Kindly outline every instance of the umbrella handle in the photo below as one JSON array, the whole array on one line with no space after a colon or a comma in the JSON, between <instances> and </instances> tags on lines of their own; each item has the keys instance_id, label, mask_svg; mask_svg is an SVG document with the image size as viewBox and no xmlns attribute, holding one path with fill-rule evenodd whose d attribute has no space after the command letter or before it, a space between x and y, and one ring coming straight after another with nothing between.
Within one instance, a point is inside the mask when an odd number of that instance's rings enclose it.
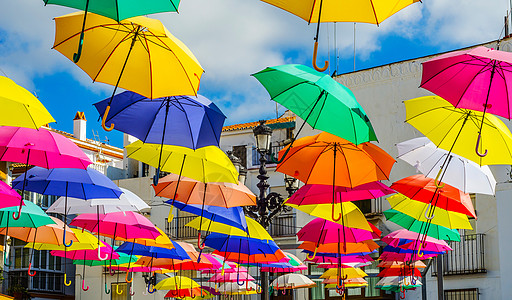
<instances>
[{"instance_id":1,"label":"umbrella handle","mask_svg":"<svg viewBox=\"0 0 512 300\"><path fill-rule=\"evenodd\" d=\"M308 253L306 258L309 260L313 260L316 256L318 248L319 247L316 247L312 257L311 258L309 254Z\"/></svg>"},{"instance_id":2,"label":"umbrella handle","mask_svg":"<svg viewBox=\"0 0 512 300\"><path fill-rule=\"evenodd\" d=\"M153 177L153 185L156 186L158 185L160 174L160 168L159 166L156 170L156 172L154 176ZM172 208L171 206L171 210L172 212Z\"/></svg>"},{"instance_id":3,"label":"umbrella handle","mask_svg":"<svg viewBox=\"0 0 512 300\"><path fill-rule=\"evenodd\" d=\"M317 56L318 47L318 43L316 40L314 44L314 48L313 55L312 64L315 70L320 71L318 72L323 72L328 69L329 63L328 61L325 61L325 63L324 67L321 68L317 66L316 62Z\"/></svg>"},{"instance_id":4,"label":"umbrella handle","mask_svg":"<svg viewBox=\"0 0 512 300\"><path fill-rule=\"evenodd\" d=\"M66 230L64 230L63 235L63 244L65 247L69 247L73 244L73 240L70 240L69 244L66 244Z\"/></svg>"},{"instance_id":5,"label":"umbrella handle","mask_svg":"<svg viewBox=\"0 0 512 300\"><path fill-rule=\"evenodd\" d=\"M109 269L109 273L112 277L113 276L115 275L115 271L112 267L112 260L110 260Z\"/></svg>"},{"instance_id":6,"label":"umbrella handle","mask_svg":"<svg viewBox=\"0 0 512 300\"><path fill-rule=\"evenodd\" d=\"M72 282L70 279L68 283L67 279L67 275L65 272L64 277L64 284L65 286L69 286L73 283Z\"/></svg>"},{"instance_id":7,"label":"umbrella handle","mask_svg":"<svg viewBox=\"0 0 512 300\"><path fill-rule=\"evenodd\" d=\"M130 271L127 270L125 277L125 281L128 283L134 282L133 281L133 275L131 279L132 280L128 280L128 278Z\"/></svg>"},{"instance_id":8,"label":"umbrella handle","mask_svg":"<svg viewBox=\"0 0 512 300\"><path fill-rule=\"evenodd\" d=\"M404 288L402 291L401 289L400 295L400 299L405 299L406 297L406 291Z\"/></svg>"},{"instance_id":9,"label":"umbrella handle","mask_svg":"<svg viewBox=\"0 0 512 300\"><path fill-rule=\"evenodd\" d=\"M74 53L73 56L73 61L76 65L80 59L82 51L84 36L84 32L82 27L82 31L81 31L79 43L77 53Z\"/></svg>"},{"instance_id":10,"label":"umbrella handle","mask_svg":"<svg viewBox=\"0 0 512 300\"><path fill-rule=\"evenodd\" d=\"M422 243L420 243L418 249L417 254L419 258L420 256L420 258L424 256L424 253L421 252Z\"/></svg>"},{"instance_id":11,"label":"umbrella handle","mask_svg":"<svg viewBox=\"0 0 512 300\"><path fill-rule=\"evenodd\" d=\"M274 287L272 286L270 286L269 293L269 295L272 295L274 291Z\"/></svg>"},{"instance_id":12,"label":"umbrella handle","mask_svg":"<svg viewBox=\"0 0 512 300\"><path fill-rule=\"evenodd\" d=\"M98 247L98 249L97 253L98 259L102 261L107 260L108 256L108 254L107 252L105 257L101 257L100 247Z\"/></svg>"},{"instance_id":13,"label":"umbrella handle","mask_svg":"<svg viewBox=\"0 0 512 300\"><path fill-rule=\"evenodd\" d=\"M121 290L119 290L119 285L116 285L116 294L120 295L124 292Z\"/></svg>"},{"instance_id":14,"label":"umbrella handle","mask_svg":"<svg viewBox=\"0 0 512 300\"><path fill-rule=\"evenodd\" d=\"M240 277L240 273L238 272L237 272L237 283L239 286L243 286L244 284L243 280L241 283L239 281Z\"/></svg>"},{"instance_id":15,"label":"umbrella handle","mask_svg":"<svg viewBox=\"0 0 512 300\"><path fill-rule=\"evenodd\" d=\"M89 290L89 286L85 287L85 279L82 279L82 290L84 291L88 291Z\"/></svg>"},{"instance_id":16,"label":"umbrella handle","mask_svg":"<svg viewBox=\"0 0 512 300\"><path fill-rule=\"evenodd\" d=\"M114 125L115 124L111 123L110 127L106 127L106 120L110 110L110 106L109 104L106 108L102 118L102 126L105 131L111 131L114 129Z\"/></svg>"},{"instance_id":17,"label":"umbrella handle","mask_svg":"<svg viewBox=\"0 0 512 300\"><path fill-rule=\"evenodd\" d=\"M248 282L249 282L247 279L246 284L246 290L248 291L252 291L253 289L253 287L249 287Z\"/></svg>"},{"instance_id":18,"label":"umbrella handle","mask_svg":"<svg viewBox=\"0 0 512 300\"><path fill-rule=\"evenodd\" d=\"M411 284L414 285L416 284L416 278L413 276L411 280Z\"/></svg>"},{"instance_id":19,"label":"umbrella handle","mask_svg":"<svg viewBox=\"0 0 512 300\"><path fill-rule=\"evenodd\" d=\"M12 213L12 217L14 220L18 220L20 217L21 216L22 204L20 204L18 214L16 217L16 212L14 212Z\"/></svg>"},{"instance_id":20,"label":"umbrella handle","mask_svg":"<svg viewBox=\"0 0 512 300\"><path fill-rule=\"evenodd\" d=\"M331 216L333 221L336 222L340 220L342 216L342 215L341 211L339 215L338 218L336 218L334 217L335 213L335 208L333 203L332 208L332 214ZM342 205L342 203L339 204Z\"/></svg>"},{"instance_id":21,"label":"umbrella handle","mask_svg":"<svg viewBox=\"0 0 512 300\"><path fill-rule=\"evenodd\" d=\"M445 186L445 183L441 183L439 180L439 178L443 170L441 167L434 181L436 188L441 189Z\"/></svg>"},{"instance_id":22,"label":"umbrella handle","mask_svg":"<svg viewBox=\"0 0 512 300\"><path fill-rule=\"evenodd\" d=\"M9 256L6 250L4 253L4 266L6 267L10 267Z\"/></svg>"},{"instance_id":23,"label":"umbrella handle","mask_svg":"<svg viewBox=\"0 0 512 300\"><path fill-rule=\"evenodd\" d=\"M282 295L286 295L287 292L286 289L283 288L283 290L281 292Z\"/></svg>"},{"instance_id":24,"label":"umbrella handle","mask_svg":"<svg viewBox=\"0 0 512 300\"><path fill-rule=\"evenodd\" d=\"M198 244L197 244L199 249L202 250L205 248L204 241L201 245L201 233L202 232L198 231Z\"/></svg>"},{"instance_id":25,"label":"umbrella handle","mask_svg":"<svg viewBox=\"0 0 512 300\"><path fill-rule=\"evenodd\" d=\"M156 292L156 291L153 286L152 290L151 288L151 284L152 283L148 284L147 290L149 294L152 294Z\"/></svg>"},{"instance_id":26,"label":"umbrella handle","mask_svg":"<svg viewBox=\"0 0 512 300\"><path fill-rule=\"evenodd\" d=\"M105 283L105 294L110 294L111 291L110 290L109 288L108 290L107 283Z\"/></svg>"},{"instance_id":27,"label":"umbrella handle","mask_svg":"<svg viewBox=\"0 0 512 300\"><path fill-rule=\"evenodd\" d=\"M133 286L130 286L129 292L130 296L134 296L135 294L135 292L133 290Z\"/></svg>"},{"instance_id":28,"label":"umbrella handle","mask_svg":"<svg viewBox=\"0 0 512 300\"><path fill-rule=\"evenodd\" d=\"M477 140L475 151L478 156L481 157L485 157L487 154L488 152L487 148L483 154L479 152L479 147L481 138L481 134L479 133Z\"/></svg>"},{"instance_id":29,"label":"umbrella handle","mask_svg":"<svg viewBox=\"0 0 512 300\"><path fill-rule=\"evenodd\" d=\"M31 273L32 263L30 262L29 264L28 271L27 271L29 276L34 277L36 275L36 271L34 269L33 273Z\"/></svg>"},{"instance_id":30,"label":"umbrella handle","mask_svg":"<svg viewBox=\"0 0 512 300\"><path fill-rule=\"evenodd\" d=\"M427 208L424 213L424 217L428 220L432 220L435 216L432 212L432 214L429 218L428 213L429 212L432 206L430 202L427 207Z\"/></svg>"}]
</instances>

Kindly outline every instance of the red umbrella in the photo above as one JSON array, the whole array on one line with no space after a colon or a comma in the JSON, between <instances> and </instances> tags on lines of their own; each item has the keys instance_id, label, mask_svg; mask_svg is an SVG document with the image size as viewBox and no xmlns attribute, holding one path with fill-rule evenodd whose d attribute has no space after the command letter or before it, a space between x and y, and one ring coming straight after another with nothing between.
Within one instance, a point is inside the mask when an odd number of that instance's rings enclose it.
<instances>
[{"instance_id":1,"label":"red umbrella","mask_svg":"<svg viewBox=\"0 0 512 300\"><path fill-rule=\"evenodd\" d=\"M414 276L421 277L421 272L416 268L415 268L404 266L405 267L397 268L386 268L380 272L377 276L380 277L401 276Z\"/></svg>"}]
</instances>

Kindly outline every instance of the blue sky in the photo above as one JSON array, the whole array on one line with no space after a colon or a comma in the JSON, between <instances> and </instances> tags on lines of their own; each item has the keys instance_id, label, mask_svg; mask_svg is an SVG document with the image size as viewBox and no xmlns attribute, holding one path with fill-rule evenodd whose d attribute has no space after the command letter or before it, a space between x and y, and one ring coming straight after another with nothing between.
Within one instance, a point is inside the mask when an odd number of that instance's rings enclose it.
<instances>
[{"instance_id":1,"label":"blue sky","mask_svg":"<svg viewBox=\"0 0 512 300\"><path fill-rule=\"evenodd\" d=\"M228 117L226 124L246 122L275 116L275 105L261 85L249 75L266 67L288 63L311 65L315 24L309 26L301 19L258 0L182 0L179 14L165 13L150 16L161 20L171 33L183 41L197 57L205 70L201 83L200 93L214 101ZM102 140L108 137L111 144L122 147L122 136L119 132L105 133L97 120L98 116L92 104L110 96L114 87L100 83L92 83L90 78L70 61L52 48L54 35L54 24L51 18L75 11L67 8L49 5L45 7L40 0L17 0L0 3L0 71L38 96L58 122L50 126L72 133L72 119L77 110L84 111L88 120L88 137L92 138L92 130L98 131ZM488 1L474 0L426 0L408 7L382 23L380 27L367 24L356 24L356 70L451 50L497 39L501 33L504 17L509 7L509 0L493 0L490 6ZM321 25L319 60L327 58L327 48L333 54L336 48L340 56L338 73L353 71L353 24ZM333 32L336 25L337 36L335 46Z\"/></svg>"}]
</instances>

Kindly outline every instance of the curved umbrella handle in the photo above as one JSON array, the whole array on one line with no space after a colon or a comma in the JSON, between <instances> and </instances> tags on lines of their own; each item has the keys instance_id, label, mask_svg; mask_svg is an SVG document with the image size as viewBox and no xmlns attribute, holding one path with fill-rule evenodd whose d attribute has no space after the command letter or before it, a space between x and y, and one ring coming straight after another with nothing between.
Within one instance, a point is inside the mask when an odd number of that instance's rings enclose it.
<instances>
[{"instance_id":1,"label":"curved umbrella handle","mask_svg":"<svg viewBox=\"0 0 512 300\"><path fill-rule=\"evenodd\" d=\"M133 282L133 278L134 280L133 275L131 279L132 280L128 280L130 271L127 270L125 277L125 281L128 283L129 283Z\"/></svg>"},{"instance_id":2,"label":"curved umbrella handle","mask_svg":"<svg viewBox=\"0 0 512 300\"><path fill-rule=\"evenodd\" d=\"M404 288L402 291L401 289L400 295L400 299L405 299L406 297L406 291Z\"/></svg>"},{"instance_id":3,"label":"curved umbrella handle","mask_svg":"<svg viewBox=\"0 0 512 300\"><path fill-rule=\"evenodd\" d=\"M311 258L309 254L307 254L306 258L309 260L313 260L316 256L318 249L318 247L316 247L312 257Z\"/></svg>"},{"instance_id":4,"label":"curved umbrella handle","mask_svg":"<svg viewBox=\"0 0 512 300\"><path fill-rule=\"evenodd\" d=\"M203 250L205 247L204 243L201 244L201 233L202 232L198 231L198 243L197 245L200 250Z\"/></svg>"},{"instance_id":5,"label":"curved umbrella handle","mask_svg":"<svg viewBox=\"0 0 512 300\"><path fill-rule=\"evenodd\" d=\"M149 294L152 294L156 292L156 291L153 286L152 290L151 288L151 284L152 283L148 284L147 290Z\"/></svg>"},{"instance_id":6,"label":"curved umbrella handle","mask_svg":"<svg viewBox=\"0 0 512 300\"><path fill-rule=\"evenodd\" d=\"M246 290L248 291L252 291L253 289L253 287L249 287L248 282L249 282L247 279L246 284Z\"/></svg>"},{"instance_id":7,"label":"curved umbrella handle","mask_svg":"<svg viewBox=\"0 0 512 300\"><path fill-rule=\"evenodd\" d=\"M160 168L159 166L156 170L156 172L154 176L153 177L153 185L156 186L158 185L160 174ZM170 212L171 213L172 211L172 207Z\"/></svg>"},{"instance_id":8,"label":"curved umbrella handle","mask_svg":"<svg viewBox=\"0 0 512 300\"><path fill-rule=\"evenodd\" d=\"M344 280L343 281L348 279L348 274L343 277L339 277L342 279L340 280Z\"/></svg>"},{"instance_id":9,"label":"curved umbrella handle","mask_svg":"<svg viewBox=\"0 0 512 300\"><path fill-rule=\"evenodd\" d=\"M412 286L413 285L417 284L416 283L416 279L413 275L411 281Z\"/></svg>"},{"instance_id":10,"label":"curved umbrella handle","mask_svg":"<svg viewBox=\"0 0 512 300\"><path fill-rule=\"evenodd\" d=\"M338 218L336 218L334 217L335 213L335 204L333 204L332 207L332 216L331 214L332 219L334 222L338 222L341 218L342 216L342 214L341 211L339 215ZM342 203L339 204L342 205Z\"/></svg>"},{"instance_id":11,"label":"curved umbrella handle","mask_svg":"<svg viewBox=\"0 0 512 300\"><path fill-rule=\"evenodd\" d=\"M89 290L89 286L85 287L85 279L82 279L82 290L84 291L88 291Z\"/></svg>"},{"instance_id":12,"label":"curved umbrella handle","mask_svg":"<svg viewBox=\"0 0 512 300\"><path fill-rule=\"evenodd\" d=\"M320 71L318 72L323 72L328 69L329 63L328 61L325 61L325 63L324 67L321 68L317 66L316 62L317 56L318 47L318 43L319 42L315 41L314 46L314 50L313 55L312 64L315 70Z\"/></svg>"},{"instance_id":13,"label":"curved umbrella handle","mask_svg":"<svg viewBox=\"0 0 512 300\"><path fill-rule=\"evenodd\" d=\"M73 283L72 282L70 279L68 283L67 279L67 275L65 272L64 277L64 284L65 286L69 286Z\"/></svg>"},{"instance_id":14,"label":"curved umbrella handle","mask_svg":"<svg viewBox=\"0 0 512 300\"><path fill-rule=\"evenodd\" d=\"M133 286L130 286L129 292L130 296L134 296L135 294L135 292L133 290Z\"/></svg>"},{"instance_id":15,"label":"curved umbrella handle","mask_svg":"<svg viewBox=\"0 0 512 300\"><path fill-rule=\"evenodd\" d=\"M116 294L120 295L124 292L121 290L119 290L119 285L116 285Z\"/></svg>"},{"instance_id":16,"label":"curved umbrella handle","mask_svg":"<svg viewBox=\"0 0 512 300\"><path fill-rule=\"evenodd\" d=\"M236 281L239 286L243 286L244 284L243 280L240 284L239 280L240 278L240 274L238 271L237 274L237 281Z\"/></svg>"},{"instance_id":17,"label":"curved umbrella handle","mask_svg":"<svg viewBox=\"0 0 512 300\"><path fill-rule=\"evenodd\" d=\"M481 138L481 134L479 133L477 140L475 151L478 156L481 157L485 157L487 154L488 152L487 148L483 154L479 152L479 147Z\"/></svg>"},{"instance_id":18,"label":"curved umbrella handle","mask_svg":"<svg viewBox=\"0 0 512 300\"><path fill-rule=\"evenodd\" d=\"M64 230L63 233L63 244L65 247L69 247L73 244L73 240L70 240L69 244L66 244L66 230Z\"/></svg>"},{"instance_id":19,"label":"curved umbrella handle","mask_svg":"<svg viewBox=\"0 0 512 300\"><path fill-rule=\"evenodd\" d=\"M428 220L432 220L435 216L433 212L432 214L429 218L428 213L429 212L432 206L430 202L427 207L427 208L424 213L424 217Z\"/></svg>"},{"instance_id":20,"label":"curved umbrella handle","mask_svg":"<svg viewBox=\"0 0 512 300\"><path fill-rule=\"evenodd\" d=\"M424 256L424 253L421 252L422 244L423 243L420 243L418 249L417 254L419 258L420 256L420 258Z\"/></svg>"},{"instance_id":21,"label":"curved umbrella handle","mask_svg":"<svg viewBox=\"0 0 512 300\"><path fill-rule=\"evenodd\" d=\"M29 264L28 271L27 271L29 276L34 277L36 275L36 271L34 269L33 273L31 273L32 263L30 262Z\"/></svg>"},{"instance_id":22,"label":"curved umbrella handle","mask_svg":"<svg viewBox=\"0 0 512 300\"><path fill-rule=\"evenodd\" d=\"M109 290L106 282L105 284L105 294L110 294L111 290L110 292L110 288Z\"/></svg>"},{"instance_id":23,"label":"curved umbrella handle","mask_svg":"<svg viewBox=\"0 0 512 300\"><path fill-rule=\"evenodd\" d=\"M108 105L105 110L102 119L102 126L105 131L111 131L114 129L114 125L115 124L111 123L110 127L106 127L106 120L110 110L110 105Z\"/></svg>"},{"instance_id":24,"label":"curved umbrella handle","mask_svg":"<svg viewBox=\"0 0 512 300\"><path fill-rule=\"evenodd\" d=\"M105 257L101 257L101 252L100 247L96 248L98 249L97 252L98 259L102 261L107 260L108 256L108 254L107 252Z\"/></svg>"},{"instance_id":25,"label":"curved umbrella handle","mask_svg":"<svg viewBox=\"0 0 512 300\"><path fill-rule=\"evenodd\" d=\"M434 181L435 185L438 189L442 189L445 185L445 183L440 184L442 183L439 181L438 180L443 170L441 167Z\"/></svg>"},{"instance_id":26,"label":"curved umbrella handle","mask_svg":"<svg viewBox=\"0 0 512 300\"><path fill-rule=\"evenodd\" d=\"M7 252L4 252L4 266L6 267L10 267L9 256Z\"/></svg>"},{"instance_id":27,"label":"curved umbrella handle","mask_svg":"<svg viewBox=\"0 0 512 300\"><path fill-rule=\"evenodd\" d=\"M12 217L14 220L18 220L20 218L21 214L22 207L23 207L21 203L19 207L18 215L16 217L16 212L14 212L12 213Z\"/></svg>"},{"instance_id":28,"label":"curved umbrella handle","mask_svg":"<svg viewBox=\"0 0 512 300\"><path fill-rule=\"evenodd\" d=\"M81 31L79 43L77 53L74 53L73 56L73 61L75 64L78 63L79 60L81 56L83 44L84 36L84 32L82 27L82 31Z\"/></svg>"},{"instance_id":29,"label":"curved umbrella handle","mask_svg":"<svg viewBox=\"0 0 512 300\"><path fill-rule=\"evenodd\" d=\"M272 286L270 286L269 293L269 295L272 295L274 291L274 287Z\"/></svg>"},{"instance_id":30,"label":"curved umbrella handle","mask_svg":"<svg viewBox=\"0 0 512 300\"><path fill-rule=\"evenodd\" d=\"M113 276L115 275L115 271L112 267L112 260L110 260L109 269L109 273L112 277Z\"/></svg>"}]
</instances>

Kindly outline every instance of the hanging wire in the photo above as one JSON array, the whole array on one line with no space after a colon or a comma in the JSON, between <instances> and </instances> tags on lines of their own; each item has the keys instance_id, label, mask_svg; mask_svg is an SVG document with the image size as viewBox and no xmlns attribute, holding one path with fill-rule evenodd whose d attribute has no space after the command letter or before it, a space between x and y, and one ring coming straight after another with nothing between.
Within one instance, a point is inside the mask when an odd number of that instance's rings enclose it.
<instances>
[{"instance_id":1,"label":"hanging wire","mask_svg":"<svg viewBox=\"0 0 512 300\"><path fill-rule=\"evenodd\" d=\"M353 28L353 39L354 37L353 44L353 70L355 73L356 67L356 24L354 21Z\"/></svg>"},{"instance_id":2,"label":"hanging wire","mask_svg":"<svg viewBox=\"0 0 512 300\"><path fill-rule=\"evenodd\" d=\"M504 22L499 35L497 39L497 45L496 47L498 51L499 49L501 40L505 37L504 35L505 29L509 24L512 12L509 5L509 9L507 12L506 19L507 17L507 22ZM512 5L512 0L511 0L509 4L510 5ZM510 32L509 33L510 35Z\"/></svg>"},{"instance_id":3,"label":"hanging wire","mask_svg":"<svg viewBox=\"0 0 512 300\"><path fill-rule=\"evenodd\" d=\"M327 36L328 52L328 58L329 62L328 69L328 74L330 74L331 64L330 43L330 37L329 26L325 26L327 31L326 37Z\"/></svg>"}]
</instances>

